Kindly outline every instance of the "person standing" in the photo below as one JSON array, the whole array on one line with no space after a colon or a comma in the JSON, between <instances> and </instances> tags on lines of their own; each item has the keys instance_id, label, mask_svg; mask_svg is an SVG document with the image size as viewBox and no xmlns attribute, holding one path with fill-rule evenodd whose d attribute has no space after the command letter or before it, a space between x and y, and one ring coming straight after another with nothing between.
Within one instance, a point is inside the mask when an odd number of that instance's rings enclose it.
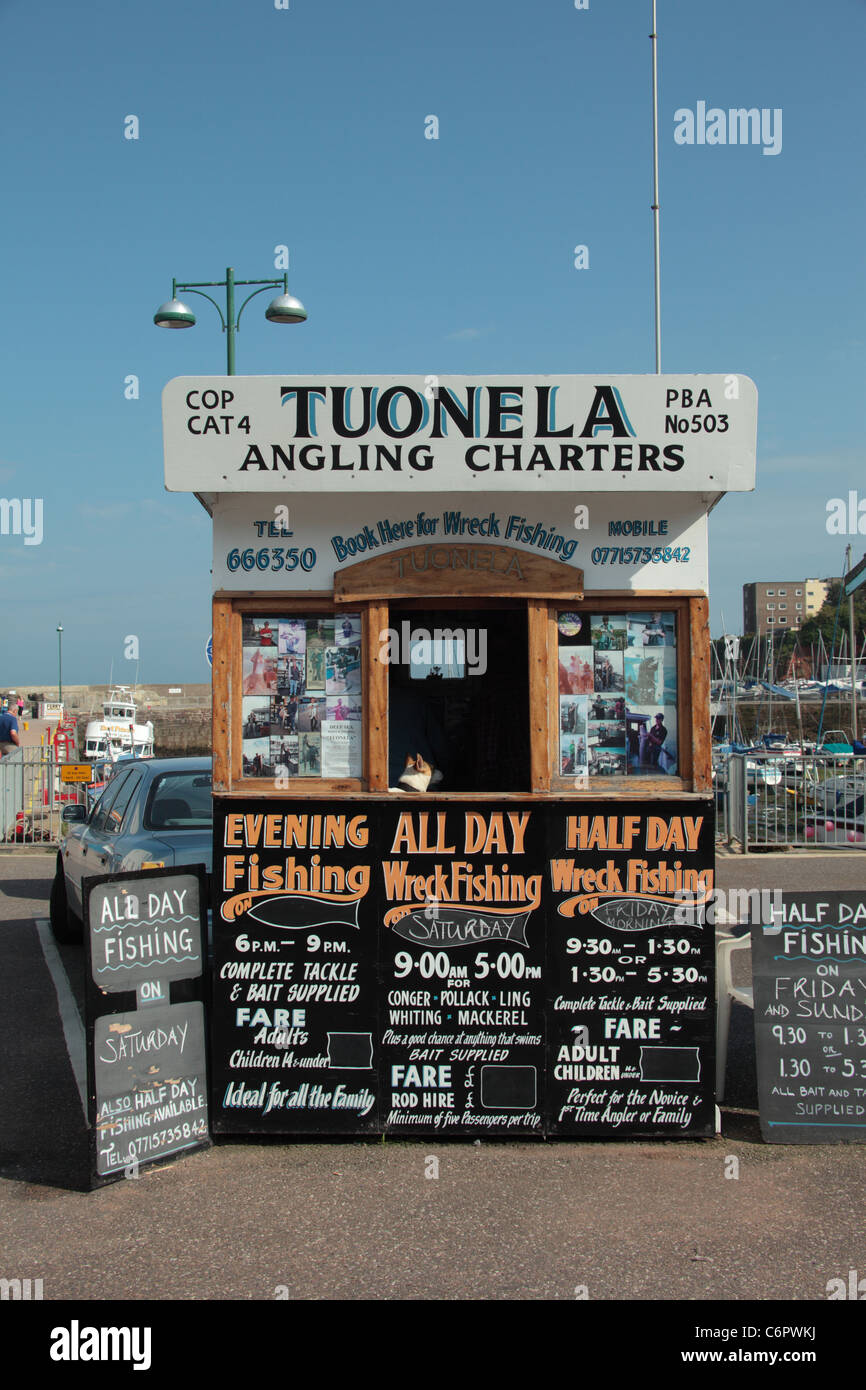
<instances>
[{"instance_id":1,"label":"person standing","mask_svg":"<svg viewBox=\"0 0 866 1390\"><path fill-rule=\"evenodd\" d=\"M18 722L15 716L8 711L8 704L0 715L0 758L4 757L13 752L20 746L20 739L18 729Z\"/></svg>"},{"instance_id":2,"label":"person standing","mask_svg":"<svg viewBox=\"0 0 866 1390\"><path fill-rule=\"evenodd\" d=\"M654 718L654 722L647 733L648 743L648 760L653 766L657 766L659 762L659 754L667 736L667 730L664 724L662 713L657 713Z\"/></svg>"}]
</instances>

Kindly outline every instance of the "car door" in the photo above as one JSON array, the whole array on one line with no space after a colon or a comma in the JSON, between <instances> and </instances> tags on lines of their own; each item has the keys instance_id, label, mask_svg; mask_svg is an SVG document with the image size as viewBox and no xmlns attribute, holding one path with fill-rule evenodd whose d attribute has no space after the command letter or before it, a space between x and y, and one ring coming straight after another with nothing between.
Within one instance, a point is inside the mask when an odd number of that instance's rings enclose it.
<instances>
[{"instance_id":1,"label":"car door","mask_svg":"<svg viewBox=\"0 0 866 1390\"><path fill-rule=\"evenodd\" d=\"M100 872L111 873L120 871L129 837L130 822L133 818L133 808L137 800L137 794L145 775L146 769L139 764L125 775L116 795L107 809L103 831L104 841L104 867Z\"/></svg>"},{"instance_id":2,"label":"car door","mask_svg":"<svg viewBox=\"0 0 866 1390\"><path fill-rule=\"evenodd\" d=\"M83 902L81 885L83 878L111 872L110 864L116 832L108 828L112 810L130 779L140 769L131 769L115 776L99 800L90 818L81 831L67 836L64 865L69 903L74 914L83 920Z\"/></svg>"}]
</instances>

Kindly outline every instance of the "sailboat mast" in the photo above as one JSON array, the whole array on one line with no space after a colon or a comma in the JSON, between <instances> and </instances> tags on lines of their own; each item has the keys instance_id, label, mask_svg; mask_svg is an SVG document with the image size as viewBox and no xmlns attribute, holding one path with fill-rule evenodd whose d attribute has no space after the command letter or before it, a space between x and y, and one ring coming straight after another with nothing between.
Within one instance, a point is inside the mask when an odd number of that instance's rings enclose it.
<instances>
[{"instance_id":1,"label":"sailboat mast","mask_svg":"<svg viewBox=\"0 0 866 1390\"><path fill-rule=\"evenodd\" d=\"M854 618L854 596L853 591L848 595L851 669L851 692L852 736L854 740L858 739L858 722L856 682L856 652ZM850 543L846 549L846 573L850 573L852 556Z\"/></svg>"}]
</instances>

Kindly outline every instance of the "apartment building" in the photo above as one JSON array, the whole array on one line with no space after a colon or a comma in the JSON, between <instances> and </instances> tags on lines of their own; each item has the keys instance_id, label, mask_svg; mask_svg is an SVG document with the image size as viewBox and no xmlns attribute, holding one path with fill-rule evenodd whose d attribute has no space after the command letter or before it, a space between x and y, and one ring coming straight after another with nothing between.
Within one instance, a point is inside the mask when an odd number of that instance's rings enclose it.
<instances>
[{"instance_id":1,"label":"apartment building","mask_svg":"<svg viewBox=\"0 0 866 1390\"><path fill-rule=\"evenodd\" d=\"M800 627L807 619L818 612L825 601L831 580L809 578L748 583L743 586L743 632L764 636L771 632Z\"/></svg>"}]
</instances>

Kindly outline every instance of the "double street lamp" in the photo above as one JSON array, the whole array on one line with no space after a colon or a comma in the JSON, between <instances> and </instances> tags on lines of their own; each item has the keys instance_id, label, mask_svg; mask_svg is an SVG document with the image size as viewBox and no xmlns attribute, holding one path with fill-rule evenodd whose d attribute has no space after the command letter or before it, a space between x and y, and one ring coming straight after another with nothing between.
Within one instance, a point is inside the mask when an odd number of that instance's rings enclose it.
<instances>
[{"instance_id":1,"label":"double street lamp","mask_svg":"<svg viewBox=\"0 0 866 1390\"><path fill-rule=\"evenodd\" d=\"M157 326L174 329L193 327L197 321L191 310L177 298L178 291L195 293L209 300L216 308L221 320L223 330L227 335L227 374L235 375L235 336L238 331L241 315L249 300L269 288L281 288L282 292L272 300L265 312L265 316L271 323L292 324L305 322L307 314L303 304L288 292L287 274L278 279L264 280L235 280L233 268L227 268L225 281L181 283L172 279L172 299L160 306L153 318ZM235 315L235 286L259 285L243 302ZM216 300L202 291L216 287L226 288L225 315Z\"/></svg>"},{"instance_id":2,"label":"double street lamp","mask_svg":"<svg viewBox=\"0 0 866 1390\"><path fill-rule=\"evenodd\" d=\"M58 702L62 707L62 639L63 627L59 623L56 630L58 635L58 673L59 679Z\"/></svg>"}]
</instances>

